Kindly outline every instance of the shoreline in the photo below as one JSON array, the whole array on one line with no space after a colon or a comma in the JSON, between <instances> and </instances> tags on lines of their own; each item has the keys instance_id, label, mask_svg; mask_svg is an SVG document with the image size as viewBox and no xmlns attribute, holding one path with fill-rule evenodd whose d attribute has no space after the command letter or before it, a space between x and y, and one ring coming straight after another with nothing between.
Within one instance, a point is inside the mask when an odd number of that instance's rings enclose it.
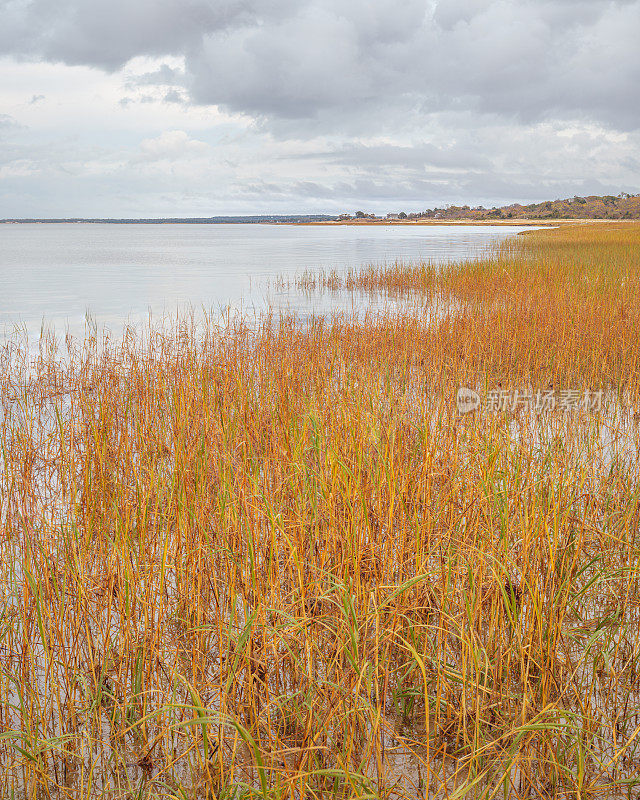
<instances>
[{"instance_id":1,"label":"shoreline","mask_svg":"<svg viewBox=\"0 0 640 800\"><path fill-rule=\"evenodd\" d=\"M282 221L278 220L243 220L239 221L225 220L185 219L159 219L155 220L143 219L0 219L0 225L36 224L40 225L55 224L146 225L173 225L177 224L200 225L265 225L330 226L342 225L371 226L437 226L460 225L493 226L550 226L580 224L623 223L628 224L639 223L639 219L583 218L536 219L532 218L497 219L451 219L427 219L411 220L377 219L321 220Z\"/></svg>"},{"instance_id":2,"label":"shoreline","mask_svg":"<svg viewBox=\"0 0 640 800\"><path fill-rule=\"evenodd\" d=\"M473 219L447 220L434 220L430 219L418 220L374 220L368 219L308 222L294 224L307 226L312 225L363 225L378 226L382 225L395 226L436 226L459 225L494 226L519 226L523 227L536 226L547 226L554 227L559 225L580 224L625 223L636 223L640 220L627 219L623 220L616 219L592 218L573 219L569 218L553 219L543 219L520 218L514 219L477 220Z\"/></svg>"}]
</instances>

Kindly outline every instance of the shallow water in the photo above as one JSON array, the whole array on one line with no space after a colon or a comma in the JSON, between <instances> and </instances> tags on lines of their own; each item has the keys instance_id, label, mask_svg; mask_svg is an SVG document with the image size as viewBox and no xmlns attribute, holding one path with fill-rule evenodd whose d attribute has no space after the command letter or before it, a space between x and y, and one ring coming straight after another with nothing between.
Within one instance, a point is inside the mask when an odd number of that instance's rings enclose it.
<instances>
[{"instance_id":1,"label":"shallow water","mask_svg":"<svg viewBox=\"0 0 640 800\"><path fill-rule=\"evenodd\" d=\"M154 318L188 308L219 313L225 309L261 312L265 309L290 310L303 315L339 310L347 311L372 301L361 294L315 296L277 286L279 275L288 281L308 270L341 270L375 263L428 260L441 262L475 256L489 245L523 230L515 226L486 227L474 226L319 226L244 224L199 225L195 224L33 224L0 224L0 339L11 335L17 326L28 332L30 340L39 335L43 323L61 335L68 331L75 336L83 334L87 315L101 328L108 327L116 336L126 321L135 325L148 321L150 311Z\"/></svg>"}]
</instances>

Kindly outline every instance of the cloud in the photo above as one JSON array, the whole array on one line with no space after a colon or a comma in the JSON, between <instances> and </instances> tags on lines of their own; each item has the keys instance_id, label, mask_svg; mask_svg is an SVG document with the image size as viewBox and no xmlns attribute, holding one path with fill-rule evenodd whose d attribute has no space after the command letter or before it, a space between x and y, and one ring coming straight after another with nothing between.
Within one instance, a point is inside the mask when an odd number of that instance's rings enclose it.
<instances>
[{"instance_id":1,"label":"cloud","mask_svg":"<svg viewBox=\"0 0 640 800\"><path fill-rule=\"evenodd\" d=\"M186 73L162 67L156 73L139 76L139 83L186 86L194 103L214 104L269 120L317 120L329 128L368 110L391 114L423 114L449 109L491 113L528 123L554 117L591 119L624 129L640 127L640 105L637 87L640 83L640 2L634 0L405 0L401 4L387 0L249 0L102 0L10 0L1 11L0 53L117 70L136 56L183 56Z\"/></svg>"},{"instance_id":2,"label":"cloud","mask_svg":"<svg viewBox=\"0 0 640 800\"><path fill-rule=\"evenodd\" d=\"M13 129L19 127L17 122L10 116L6 114L0 114L0 130L4 130Z\"/></svg>"},{"instance_id":3,"label":"cloud","mask_svg":"<svg viewBox=\"0 0 640 800\"><path fill-rule=\"evenodd\" d=\"M219 29L244 16L247 4L242 0L218 0L214 3L201 0L64 0L54 4L47 0L12 0L4 5L0 42L1 51L72 64L85 64L115 70L137 55L159 55L179 53L193 45L202 30Z\"/></svg>"},{"instance_id":4,"label":"cloud","mask_svg":"<svg viewBox=\"0 0 640 800\"><path fill-rule=\"evenodd\" d=\"M172 67L163 62L157 69L130 77L126 83L129 87L148 86L173 86L182 85L185 79L184 70Z\"/></svg>"},{"instance_id":5,"label":"cloud","mask_svg":"<svg viewBox=\"0 0 640 800\"><path fill-rule=\"evenodd\" d=\"M194 157L201 157L211 149L207 143L190 138L186 132L179 130L165 131L160 136L143 140L140 145L140 153L136 161L177 161Z\"/></svg>"},{"instance_id":6,"label":"cloud","mask_svg":"<svg viewBox=\"0 0 640 800\"><path fill-rule=\"evenodd\" d=\"M36 175L38 172L38 167L34 162L27 159L17 159L5 164L0 164L0 179L22 177Z\"/></svg>"},{"instance_id":7,"label":"cloud","mask_svg":"<svg viewBox=\"0 0 640 800\"><path fill-rule=\"evenodd\" d=\"M395 169L399 167L418 170L435 169L472 169L489 166L488 159L471 149L452 146L439 146L423 142L414 142L408 145L399 145L387 143L377 144L369 144L349 143L336 149L283 156L287 158L304 159L318 159L335 164L379 169L384 168Z\"/></svg>"},{"instance_id":8,"label":"cloud","mask_svg":"<svg viewBox=\"0 0 640 800\"><path fill-rule=\"evenodd\" d=\"M640 191L640 0L340 0L58 0L5 0L0 6L0 130L1 216L52 214L124 215L126 203L133 215L317 211L364 207L373 211L416 210L445 202L489 205L584 193Z\"/></svg>"},{"instance_id":9,"label":"cloud","mask_svg":"<svg viewBox=\"0 0 640 800\"><path fill-rule=\"evenodd\" d=\"M186 103L187 99L179 90L175 89L171 89L164 94L163 98L164 102L173 103Z\"/></svg>"}]
</instances>

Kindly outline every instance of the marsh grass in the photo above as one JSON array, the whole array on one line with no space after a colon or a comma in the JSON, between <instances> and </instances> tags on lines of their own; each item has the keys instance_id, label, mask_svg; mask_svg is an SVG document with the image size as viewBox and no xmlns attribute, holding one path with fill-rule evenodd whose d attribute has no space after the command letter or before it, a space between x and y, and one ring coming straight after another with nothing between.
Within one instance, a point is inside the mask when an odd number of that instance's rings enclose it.
<instances>
[{"instance_id":1,"label":"marsh grass","mask_svg":"<svg viewBox=\"0 0 640 800\"><path fill-rule=\"evenodd\" d=\"M45 339L35 363L17 340L3 349L0 394L0 589L0 783L5 797L239 798L638 797L640 730L638 359L640 352L640 226L602 225L531 233L477 261L436 268L400 265L334 279L330 288L404 293L422 300L412 311L331 319L266 318L258 328L235 321L198 330L187 321L99 348L94 337L62 354ZM459 386L604 390L602 410L457 414L454 400Z\"/></svg>"}]
</instances>

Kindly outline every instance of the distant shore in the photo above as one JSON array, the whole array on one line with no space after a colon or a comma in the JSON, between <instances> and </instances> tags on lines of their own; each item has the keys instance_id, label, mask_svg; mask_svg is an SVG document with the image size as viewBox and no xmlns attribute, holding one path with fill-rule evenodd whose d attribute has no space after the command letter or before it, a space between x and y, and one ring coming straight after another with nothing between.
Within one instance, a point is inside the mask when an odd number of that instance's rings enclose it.
<instances>
[{"instance_id":1,"label":"distant shore","mask_svg":"<svg viewBox=\"0 0 640 800\"><path fill-rule=\"evenodd\" d=\"M135 224L145 225L178 224L203 225L230 224L314 225L400 226L440 226L463 225L486 226L553 226L569 224L593 224L605 222L632 223L638 220L630 219L584 218L537 219L533 218L493 219L434 219L430 218L416 219L392 219L382 218L378 219L364 218L339 219L302 217L276 218L272 217L256 218L179 218L141 219L1 219L0 224Z\"/></svg>"},{"instance_id":2,"label":"distant shore","mask_svg":"<svg viewBox=\"0 0 640 800\"><path fill-rule=\"evenodd\" d=\"M449 220L445 219L429 219L407 220L385 219L360 219L338 220L298 223L306 225L364 225L375 226L379 225L392 226L449 226L453 225L496 226L556 226L560 224L575 224L613 222L633 222L636 220L586 219L574 219L570 218L564 219L529 219L515 218L513 219L492 219L488 220L466 219Z\"/></svg>"}]
</instances>

